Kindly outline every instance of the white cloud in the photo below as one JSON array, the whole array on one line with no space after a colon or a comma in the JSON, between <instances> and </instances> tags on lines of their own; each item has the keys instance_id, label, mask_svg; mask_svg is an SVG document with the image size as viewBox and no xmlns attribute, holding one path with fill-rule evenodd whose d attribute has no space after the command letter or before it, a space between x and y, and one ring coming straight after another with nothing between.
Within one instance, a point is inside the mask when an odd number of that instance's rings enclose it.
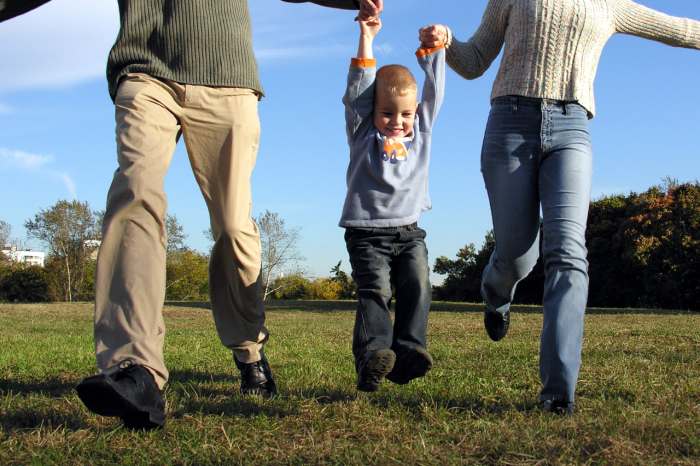
<instances>
[{"instance_id":1,"label":"white cloud","mask_svg":"<svg viewBox=\"0 0 700 466\"><path fill-rule=\"evenodd\" d=\"M64 185L70 196L74 199L76 198L76 186L74 182L67 173L60 173L45 166L54 161L55 157L51 154L47 155L39 155L17 150L11 150L0 147L0 171L17 170L27 172L35 176L51 177L60 179Z\"/></svg>"},{"instance_id":2,"label":"white cloud","mask_svg":"<svg viewBox=\"0 0 700 466\"><path fill-rule=\"evenodd\" d=\"M18 89L71 85L96 78L104 79L107 55L117 35L119 22L117 1L111 0L54 0L34 10L0 24L0 62L3 70L0 74L0 92Z\"/></svg>"},{"instance_id":3,"label":"white cloud","mask_svg":"<svg viewBox=\"0 0 700 466\"><path fill-rule=\"evenodd\" d=\"M53 155L40 155L32 154L22 151L17 150L13 151L5 148L0 148L0 162L3 167L8 167L22 169L20 170L32 171L50 162L54 159Z\"/></svg>"},{"instance_id":4,"label":"white cloud","mask_svg":"<svg viewBox=\"0 0 700 466\"><path fill-rule=\"evenodd\" d=\"M59 177L64 183L72 199L76 199L77 198L76 191L76 186L73 180L66 174L60 174L56 173L55 175Z\"/></svg>"},{"instance_id":5,"label":"white cloud","mask_svg":"<svg viewBox=\"0 0 700 466\"><path fill-rule=\"evenodd\" d=\"M393 53L394 49L393 48L390 44L385 43L377 45L374 45L374 52L384 57L388 57L389 56Z\"/></svg>"}]
</instances>

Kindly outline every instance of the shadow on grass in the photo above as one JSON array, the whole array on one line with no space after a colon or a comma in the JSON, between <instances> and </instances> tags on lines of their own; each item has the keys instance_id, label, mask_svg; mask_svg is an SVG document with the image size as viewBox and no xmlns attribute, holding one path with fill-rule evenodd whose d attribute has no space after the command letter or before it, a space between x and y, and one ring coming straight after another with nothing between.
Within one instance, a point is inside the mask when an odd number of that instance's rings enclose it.
<instances>
[{"instance_id":1,"label":"shadow on grass","mask_svg":"<svg viewBox=\"0 0 700 466\"><path fill-rule=\"evenodd\" d=\"M356 311L357 303L351 300L339 301L300 301L278 300L265 300L265 306L268 311L299 311L322 312ZM588 308L585 313L592 315L642 314L647 315L699 315L700 311L682 310L648 309L624 308ZM432 302L431 307L431 312L462 313L484 313L484 303L470 303ZM165 306L187 308L211 309L210 302L166 302ZM531 314L542 314L542 307L535 305L524 305L514 304L511 308L514 313Z\"/></svg>"},{"instance_id":2,"label":"shadow on grass","mask_svg":"<svg viewBox=\"0 0 700 466\"><path fill-rule=\"evenodd\" d=\"M259 397L242 396L239 391L240 383L240 377L225 373L215 373L192 371L172 371L166 391L166 399L171 398L175 402L169 405L169 416L176 419L193 414L221 415L227 417L256 417L262 414L271 417L283 418L289 415L288 411L277 404L268 402Z\"/></svg>"},{"instance_id":3,"label":"shadow on grass","mask_svg":"<svg viewBox=\"0 0 700 466\"><path fill-rule=\"evenodd\" d=\"M0 394L2 397L16 395L30 395L28 394L39 395L49 398L61 398L70 394L73 390L78 381L73 382L54 378L38 381L30 381L7 379L0 379Z\"/></svg>"}]
</instances>

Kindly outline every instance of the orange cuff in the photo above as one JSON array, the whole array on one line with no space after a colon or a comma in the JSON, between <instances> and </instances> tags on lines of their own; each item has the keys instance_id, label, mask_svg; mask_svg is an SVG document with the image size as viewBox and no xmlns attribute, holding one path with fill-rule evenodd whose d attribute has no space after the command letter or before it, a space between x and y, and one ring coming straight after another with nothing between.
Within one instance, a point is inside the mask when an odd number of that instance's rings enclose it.
<instances>
[{"instance_id":1,"label":"orange cuff","mask_svg":"<svg viewBox=\"0 0 700 466\"><path fill-rule=\"evenodd\" d=\"M428 55L440 49L446 48L443 46L445 45L439 45L439 46L432 48L429 49L421 48L416 51L416 56L419 57Z\"/></svg>"},{"instance_id":2,"label":"orange cuff","mask_svg":"<svg viewBox=\"0 0 700 466\"><path fill-rule=\"evenodd\" d=\"M376 59L360 58L352 58L351 61L351 65L349 66L364 67L376 67Z\"/></svg>"}]
</instances>

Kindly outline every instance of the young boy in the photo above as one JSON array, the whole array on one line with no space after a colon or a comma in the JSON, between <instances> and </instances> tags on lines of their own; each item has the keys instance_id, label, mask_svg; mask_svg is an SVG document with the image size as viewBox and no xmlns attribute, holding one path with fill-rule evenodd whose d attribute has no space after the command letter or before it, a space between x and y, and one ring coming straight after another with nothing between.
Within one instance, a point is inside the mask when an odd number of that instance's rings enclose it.
<instances>
[{"instance_id":1,"label":"young boy","mask_svg":"<svg viewBox=\"0 0 700 466\"><path fill-rule=\"evenodd\" d=\"M443 46L416 51L418 61L426 76L420 106L417 101L417 83L408 69L399 65L388 65L376 71L376 62L372 57L372 44L374 37L381 28L380 19L360 21L361 33L357 58L352 59L344 102L350 157L347 179L348 190L339 226L346 228L345 238L357 288L358 305L353 340L353 350L356 366L358 391L372 392L379 389L385 377L396 384L404 384L427 373L432 366L432 359L426 348L427 321L431 298L430 269L424 240L426 233L416 225L420 213L431 208L428 192L428 171L432 126L444 97L445 51ZM393 327L389 308L392 295L392 286L395 290L395 323Z\"/></svg>"}]
</instances>

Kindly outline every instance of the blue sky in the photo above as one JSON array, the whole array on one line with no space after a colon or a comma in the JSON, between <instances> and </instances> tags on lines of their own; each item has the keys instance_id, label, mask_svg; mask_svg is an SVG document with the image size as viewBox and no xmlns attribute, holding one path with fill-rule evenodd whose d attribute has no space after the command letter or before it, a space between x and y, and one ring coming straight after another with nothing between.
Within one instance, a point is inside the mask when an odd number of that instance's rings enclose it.
<instances>
[{"instance_id":1,"label":"blue sky","mask_svg":"<svg viewBox=\"0 0 700 466\"><path fill-rule=\"evenodd\" d=\"M104 76L106 57L119 29L116 0L55 0L35 11L0 24L0 169L2 173L0 219L11 223L14 237L24 238L23 222L62 199L88 201L93 209L102 209L116 164L113 109ZM345 176L348 158L341 101L349 59L356 53L358 28L352 12L323 8L313 5L293 5L274 0L251 0L254 42L267 97L260 103L261 143L253 179L253 212L275 211L291 226L303 226L300 250L307 258L305 265L317 276L326 276L339 259L350 272L341 228L337 226L345 194ZM683 181L695 181L700 173L700 150L695 138L700 134L700 51L674 48L638 38L615 35L604 48L595 85L598 116L591 122L595 161L593 196L644 191L667 175ZM492 227L486 194L479 169L480 147L489 107L489 95L498 62L480 80L466 81L448 70L445 102L434 128L430 181L433 210L422 214L420 225L427 230L431 262L440 255L451 257L468 242L481 246L485 233ZM380 64L403 63L421 76L414 56L419 28L430 23L446 23L460 40L467 40L479 24L487 0L426 2L417 0L386 0L383 29L375 40L375 54ZM170 214L176 214L189 236L189 246L205 251L209 245L201 231L209 226L206 208L189 168L182 140L177 148L166 181ZM696 0L641 0L644 5L673 15L700 19L700 3Z\"/></svg>"}]
</instances>

